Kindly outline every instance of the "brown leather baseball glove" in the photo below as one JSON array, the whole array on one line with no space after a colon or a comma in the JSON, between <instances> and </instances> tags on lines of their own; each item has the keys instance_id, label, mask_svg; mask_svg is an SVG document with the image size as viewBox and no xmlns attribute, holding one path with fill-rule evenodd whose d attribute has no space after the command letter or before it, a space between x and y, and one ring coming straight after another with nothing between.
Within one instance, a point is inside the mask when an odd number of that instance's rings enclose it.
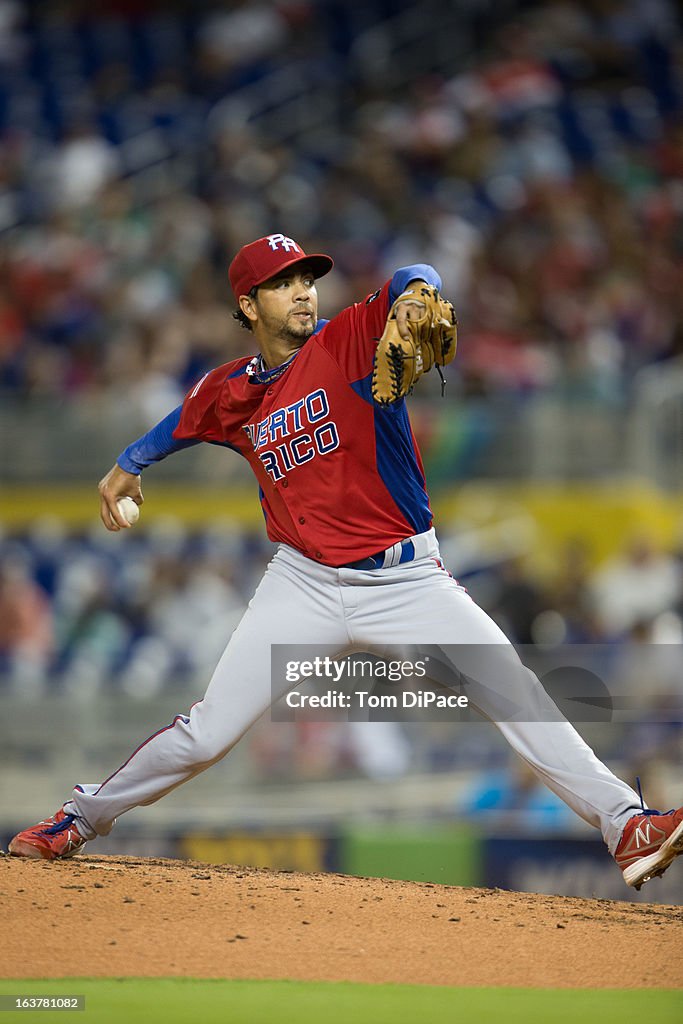
<instances>
[{"instance_id":1,"label":"brown leather baseball glove","mask_svg":"<svg viewBox=\"0 0 683 1024\"><path fill-rule=\"evenodd\" d=\"M434 365L439 368L454 359L457 342L457 322L453 305L441 297L437 288L421 282L413 282L393 303L375 354L372 387L373 398L378 404L386 405L395 402L409 392L419 377Z\"/></svg>"}]
</instances>

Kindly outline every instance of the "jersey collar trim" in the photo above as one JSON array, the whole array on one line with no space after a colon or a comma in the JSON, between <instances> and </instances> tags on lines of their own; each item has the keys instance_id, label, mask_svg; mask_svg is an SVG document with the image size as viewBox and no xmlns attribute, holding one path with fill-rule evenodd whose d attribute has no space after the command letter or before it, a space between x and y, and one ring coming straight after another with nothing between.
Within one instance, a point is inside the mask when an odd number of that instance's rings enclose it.
<instances>
[{"instance_id":1,"label":"jersey collar trim","mask_svg":"<svg viewBox=\"0 0 683 1024\"><path fill-rule=\"evenodd\" d=\"M284 363L276 367L270 369L266 368L262 355L255 356L246 366L246 372L250 379L250 383L257 384L269 384L278 379L287 370L301 350L299 349Z\"/></svg>"}]
</instances>

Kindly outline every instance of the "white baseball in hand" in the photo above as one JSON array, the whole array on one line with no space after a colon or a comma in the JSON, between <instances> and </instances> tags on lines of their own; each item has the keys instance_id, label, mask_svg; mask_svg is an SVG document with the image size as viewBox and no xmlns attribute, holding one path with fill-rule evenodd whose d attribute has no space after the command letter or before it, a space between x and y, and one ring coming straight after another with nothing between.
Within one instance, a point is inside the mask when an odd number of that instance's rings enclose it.
<instances>
[{"instance_id":1,"label":"white baseball in hand","mask_svg":"<svg viewBox=\"0 0 683 1024\"><path fill-rule=\"evenodd\" d=\"M132 498L126 496L117 501L117 508L122 517L131 525L135 524L138 521L140 513L138 505L134 502Z\"/></svg>"}]
</instances>

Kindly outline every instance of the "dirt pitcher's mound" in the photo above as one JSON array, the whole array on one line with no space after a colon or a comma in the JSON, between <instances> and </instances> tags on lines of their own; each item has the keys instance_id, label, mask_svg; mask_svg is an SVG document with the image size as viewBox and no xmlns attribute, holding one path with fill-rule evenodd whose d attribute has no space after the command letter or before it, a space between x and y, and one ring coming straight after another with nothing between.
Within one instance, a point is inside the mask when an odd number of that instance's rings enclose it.
<instances>
[{"instance_id":1,"label":"dirt pitcher's mound","mask_svg":"<svg viewBox=\"0 0 683 1024\"><path fill-rule=\"evenodd\" d=\"M23 861L5 856L0 857L0 907L4 938L1 973L6 978L52 978L74 976L166 976L338 980L482 986L493 985L564 987L683 987L683 908L642 905L322 874L304 874L166 860L85 856L66 862Z\"/></svg>"}]
</instances>

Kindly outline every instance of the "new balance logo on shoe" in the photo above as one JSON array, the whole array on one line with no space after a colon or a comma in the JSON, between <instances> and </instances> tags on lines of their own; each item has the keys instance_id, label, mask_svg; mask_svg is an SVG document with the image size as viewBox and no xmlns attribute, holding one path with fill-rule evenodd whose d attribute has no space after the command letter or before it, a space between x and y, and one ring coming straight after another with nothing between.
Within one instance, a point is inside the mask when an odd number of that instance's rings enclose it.
<instances>
[{"instance_id":1,"label":"new balance logo on shoe","mask_svg":"<svg viewBox=\"0 0 683 1024\"><path fill-rule=\"evenodd\" d=\"M625 882L638 890L644 882L662 875L676 857L683 852L683 808L663 813L651 811L635 815L627 822L620 841L614 855L617 863L622 870Z\"/></svg>"},{"instance_id":2,"label":"new balance logo on shoe","mask_svg":"<svg viewBox=\"0 0 683 1024\"><path fill-rule=\"evenodd\" d=\"M650 839L651 825L648 820L644 828L640 825L636 828L635 835L636 843L637 847L646 846L650 844Z\"/></svg>"}]
</instances>

